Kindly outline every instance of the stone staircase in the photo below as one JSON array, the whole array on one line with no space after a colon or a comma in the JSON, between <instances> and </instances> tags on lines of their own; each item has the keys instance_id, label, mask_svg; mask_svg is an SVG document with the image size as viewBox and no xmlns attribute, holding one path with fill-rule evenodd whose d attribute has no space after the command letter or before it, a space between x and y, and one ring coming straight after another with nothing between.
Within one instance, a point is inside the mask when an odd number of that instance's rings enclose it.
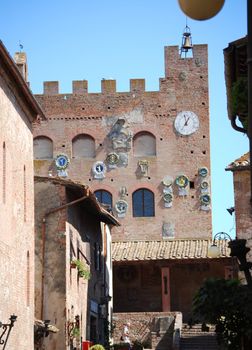
<instances>
[{"instance_id":1,"label":"stone staircase","mask_svg":"<svg viewBox=\"0 0 252 350\"><path fill-rule=\"evenodd\" d=\"M192 326L186 325L188 324L183 324L182 330L181 331L180 346L180 350L217 350L219 349L216 338L215 330L215 326L209 326L209 329L203 328L203 332L202 329L202 325L200 324L196 324Z\"/></svg>"}]
</instances>

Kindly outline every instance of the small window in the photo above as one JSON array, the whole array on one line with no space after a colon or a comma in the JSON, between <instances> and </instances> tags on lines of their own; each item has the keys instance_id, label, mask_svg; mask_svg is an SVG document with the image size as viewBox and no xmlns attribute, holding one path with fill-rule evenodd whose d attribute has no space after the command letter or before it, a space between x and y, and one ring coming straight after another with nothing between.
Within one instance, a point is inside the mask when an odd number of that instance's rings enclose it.
<instances>
[{"instance_id":1,"label":"small window","mask_svg":"<svg viewBox=\"0 0 252 350\"><path fill-rule=\"evenodd\" d=\"M133 144L134 156L138 157L141 156L155 156L156 154L156 140L155 136L148 132L140 132L135 135L135 136L133 140Z\"/></svg>"},{"instance_id":2,"label":"small window","mask_svg":"<svg viewBox=\"0 0 252 350\"><path fill-rule=\"evenodd\" d=\"M52 159L53 157L53 143L51 139L47 137L43 136L40 136L35 138L33 143L34 151L34 159Z\"/></svg>"},{"instance_id":3,"label":"small window","mask_svg":"<svg viewBox=\"0 0 252 350\"><path fill-rule=\"evenodd\" d=\"M95 141L90 135L82 134L75 137L72 142L72 156L75 158L94 158L95 156Z\"/></svg>"},{"instance_id":4,"label":"small window","mask_svg":"<svg viewBox=\"0 0 252 350\"><path fill-rule=\"evenodd\" d=\"M152 191L143 188L138 190L133 193L133 217L150 217L155 216L154 205L154 195Z\"/></svg>"},{"instance_id":5,"label":"small window","mask_svg":"<svg viewBox=\"0 0 252 350\"><path fill-rule=\"evenodd\" d=\"M100 204L104 204L108 206L110 207L108 208L112 208L112 197L111 193L105 190L98 190L94 192L95 195Z\"/></svg>"}]
</instances>

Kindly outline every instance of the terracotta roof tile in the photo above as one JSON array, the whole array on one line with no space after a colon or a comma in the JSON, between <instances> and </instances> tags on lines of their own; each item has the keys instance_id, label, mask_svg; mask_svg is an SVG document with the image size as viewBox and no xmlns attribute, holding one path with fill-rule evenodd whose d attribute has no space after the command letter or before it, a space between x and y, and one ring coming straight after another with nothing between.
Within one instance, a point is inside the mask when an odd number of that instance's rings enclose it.
<instances>
[{"instance_id":1,"label":"terracotta roof tile","mask_svg":"<svg viewBox=\"0 0 252 350\"><path fill-rule=\"evenodd\" d=\"M162 260L179 259L208 259L207 253L208 247L212 244L212 240L202 239L182 239L180 240L145 241L137 241L115 242L112 243L112 259L114 262L127 261ZM220 248L221 253L220 258L230 257L229 256L230 251L228 247L228 241L224 240L218 240L217 244Z\"/></svg>"},{"instance_id":2,"label":"terracotta roof tile","mask_svg":"<svg viewBox=\"0 0 252 350\"><path fill-rule=\"evenodd\" d=\"M250 160L249 151L242 156L231 163L226 167L226 170L236 170L240 169L249 168L250 164Z\"/></svg>"}]
</instances>

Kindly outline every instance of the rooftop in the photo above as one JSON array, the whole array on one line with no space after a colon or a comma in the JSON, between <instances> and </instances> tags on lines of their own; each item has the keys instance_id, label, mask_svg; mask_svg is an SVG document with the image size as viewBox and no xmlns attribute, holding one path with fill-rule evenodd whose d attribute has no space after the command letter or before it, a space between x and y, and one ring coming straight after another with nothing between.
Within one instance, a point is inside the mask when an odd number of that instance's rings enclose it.
<instances>
[{"instance_id":1,"label":"rooftop","mask_svg":"<svg viewBox=\"0 0 252 350\"><path fill-rule=\"evenodd\" d=\"M242 170L246 170L250 169L250 161L249 152L247 152L239 158L234 161L227 166L226 169L228 171Z\"/></svg>"},{"instance_id":2,"label":"rooftop","mask_svg":"<svg viewBox=\"0 0 252 350\"><path fill-rule=\"evenodd\" d=\"M112 242L112 258L113 262L133 261L160 260L178 260L186 259L184 260L193 259L210 259L207 255L208 247L212 244L212 240L202 239L182 239L178 240L171 240L149 241L136 241ZM228 247L228 241L224 240L218 240L217 244L220 248L220 258L226 258L230 257L230 250Z\"/></svg>"}]
</instances>

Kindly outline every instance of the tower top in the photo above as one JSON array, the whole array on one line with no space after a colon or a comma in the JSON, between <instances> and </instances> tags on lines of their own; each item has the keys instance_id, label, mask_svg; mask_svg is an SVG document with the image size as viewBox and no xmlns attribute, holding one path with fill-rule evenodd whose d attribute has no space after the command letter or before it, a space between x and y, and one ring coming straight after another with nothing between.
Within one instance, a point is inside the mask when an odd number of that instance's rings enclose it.
<instances>
[{"instance_id":1,"label":"tower top","mask_svg":"<svg viewBox=\"0 0 252 350\"><path fill-rule=\"evenodd\" d=\"M19 51L21 52L16 52L14 56L14 60L17 65L17 66L25 81L28 82L28 72L27 57L25 52L23 52ZM22 47L23 49L23 46L20 43L20 49Z\"/></svg>"}]
</instances>

